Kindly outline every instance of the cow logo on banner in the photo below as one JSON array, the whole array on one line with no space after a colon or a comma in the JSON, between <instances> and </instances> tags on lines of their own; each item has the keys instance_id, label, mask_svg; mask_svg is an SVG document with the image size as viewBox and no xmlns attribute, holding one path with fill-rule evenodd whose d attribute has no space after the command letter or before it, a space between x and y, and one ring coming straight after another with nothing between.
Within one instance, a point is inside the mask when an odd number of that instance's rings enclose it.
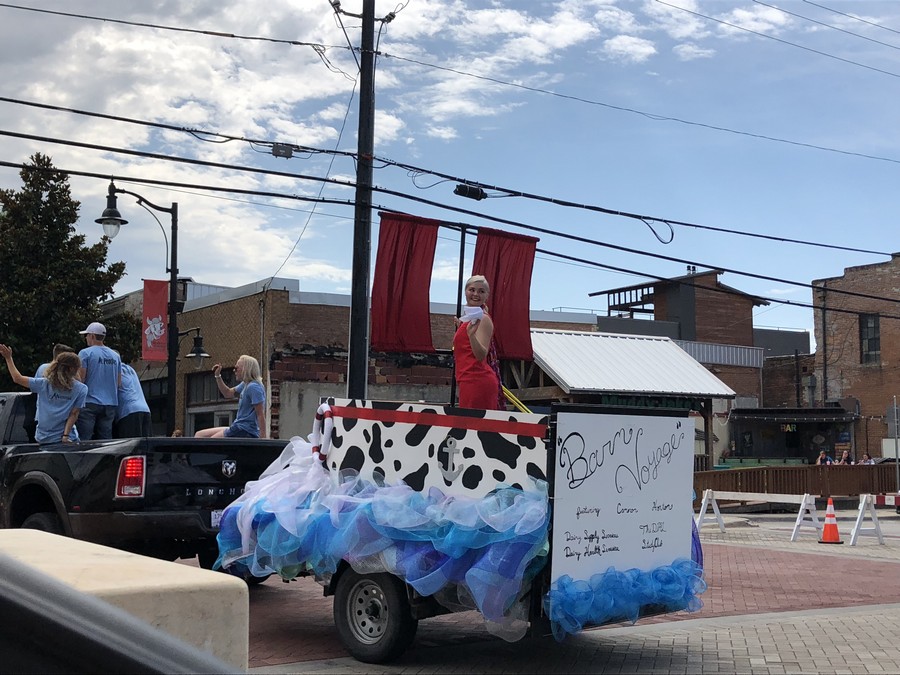
<instances>
[{"instance_id":1,"label":"cow logo on banner","mask_svg":"<svg viewBox=\"0 0 900 675\"><path fill-rule=\"evenodd\" d=\"M142 359L146 361L166 361L168 356L167 349L167 339L168 327L165 319L167 304L168 282L155 280L144 280L143 309L144 338L142 346Z\"/></svg>"},{"instance_id":2,"label":"cow logo on banner","mask_svg":"<svg viewBox=\"0 0 900 675\"><path fill-rule=\"evenodd\" d=\"M148 318L146 319L147 327L144 331L146 339L146 345L149 350L153 350L155 342L163 338L165 334L165 326L161 315L157 315L156 317Z\"/></svg>"}]
</instances>

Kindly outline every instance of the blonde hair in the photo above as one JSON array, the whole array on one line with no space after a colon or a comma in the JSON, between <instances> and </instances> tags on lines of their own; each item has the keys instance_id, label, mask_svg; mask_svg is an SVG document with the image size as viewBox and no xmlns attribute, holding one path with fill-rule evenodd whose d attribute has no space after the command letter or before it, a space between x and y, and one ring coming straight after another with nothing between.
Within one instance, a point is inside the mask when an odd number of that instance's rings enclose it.
<instances>
[{"instance_id":1,"label":"blonde hair","mask_svg":"<svg viewBox=\"0 0 900 675\"><path fill-rule=\"evenodd\" d=\"M255 381L262 385L261 370L258 360L253 357L248 355L241 355L238 359L238 363L240 363L243 369L243 382L248 383L251 381Z\"/></svg>"},{"instance_id":2,"label":"blonde hair","mask_svg":"<svg viewBox=\"0 0 900 675\"><path fill-rule=\"evenodd\" d=\"M81 366L81 361L79 356L73 352L69 351L60 353L48 366L44 374L54 389L69 391L73 388L73 382Z\"/></svg>"},{"instance_id":3,"label":"blonde hair","mask_svg":"<svg viewBox=\"0 0 900 675\"><path fill-rule=\"evenodd\" d=\"M467 288L473 283L479 282L483 284L488 292L490 294L490 286L485 276L483 275L472 275L465 283L464 288Z\"/></svg>"}]
</instances>

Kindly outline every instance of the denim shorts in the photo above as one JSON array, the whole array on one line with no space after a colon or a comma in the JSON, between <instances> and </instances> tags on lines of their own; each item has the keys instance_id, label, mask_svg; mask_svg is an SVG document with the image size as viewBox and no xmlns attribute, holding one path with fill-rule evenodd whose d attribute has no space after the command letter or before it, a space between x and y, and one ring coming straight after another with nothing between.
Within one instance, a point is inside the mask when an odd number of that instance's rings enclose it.
<instances>
[{"instance_id":1,"label":"denim shorts","mask_svg":"<svg viewBox=\"0 0 900 675\"><path fill-rule=\"evenodd\" d=\"M230 438L258 438L258 436L250 433L245 430L231 426L224 431L224 436Z\"/></svg>"}]
</instances>

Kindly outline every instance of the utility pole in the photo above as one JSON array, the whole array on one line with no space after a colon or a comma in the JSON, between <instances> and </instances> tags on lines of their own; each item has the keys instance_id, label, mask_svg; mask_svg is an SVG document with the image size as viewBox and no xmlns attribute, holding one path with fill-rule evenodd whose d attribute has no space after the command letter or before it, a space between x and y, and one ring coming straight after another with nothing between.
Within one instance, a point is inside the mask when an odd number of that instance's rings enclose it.
<instances>
[{"instance_id":1,"label":"utility pole","mask_svg":"<svg viewBox=\"0 0 900 675\"><path fill-rule=\"evenodd\" d=\"M371 215L374 138L374 62L375 0L363 0L360 66L360 94L353 248L347 382L347 397L353 399L365 399L367 392L369 339L369 291L371 236Z\"/></svg>"}]
</instances>

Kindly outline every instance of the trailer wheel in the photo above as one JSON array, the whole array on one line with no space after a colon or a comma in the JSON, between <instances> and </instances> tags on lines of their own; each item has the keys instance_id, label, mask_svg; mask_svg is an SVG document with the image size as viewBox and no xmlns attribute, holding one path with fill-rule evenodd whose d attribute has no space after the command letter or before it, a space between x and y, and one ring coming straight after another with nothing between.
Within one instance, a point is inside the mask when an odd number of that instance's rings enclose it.
<instances>
[{"instance_id":1,"label":"trailer wheel","mask_svg":"<svg viewBox=\"0 0 900 675\"><path fill-rule=\"evenodd\" d=\"M418 622L412 615L404 583L394 576L386 573L361 575L348 568L338 580L335 592L333 614L340 641L350 655L360 661L368 663L385 663L398 658L411 643L417 630Z\"/></svg>"},{"instance_id":2,"label":"trailer wheel","mask_svg":"<svg viewBox=\"0 0 900 675\"><path fill-rule=\"evenodd\" d=\"M48 532L53 534L62 535L63 531L62 525L59 519L55 514L46 512L40 512L29 515L22 523L21 527L27 529L33 529Z\"/></svg>"}]
</instances>

